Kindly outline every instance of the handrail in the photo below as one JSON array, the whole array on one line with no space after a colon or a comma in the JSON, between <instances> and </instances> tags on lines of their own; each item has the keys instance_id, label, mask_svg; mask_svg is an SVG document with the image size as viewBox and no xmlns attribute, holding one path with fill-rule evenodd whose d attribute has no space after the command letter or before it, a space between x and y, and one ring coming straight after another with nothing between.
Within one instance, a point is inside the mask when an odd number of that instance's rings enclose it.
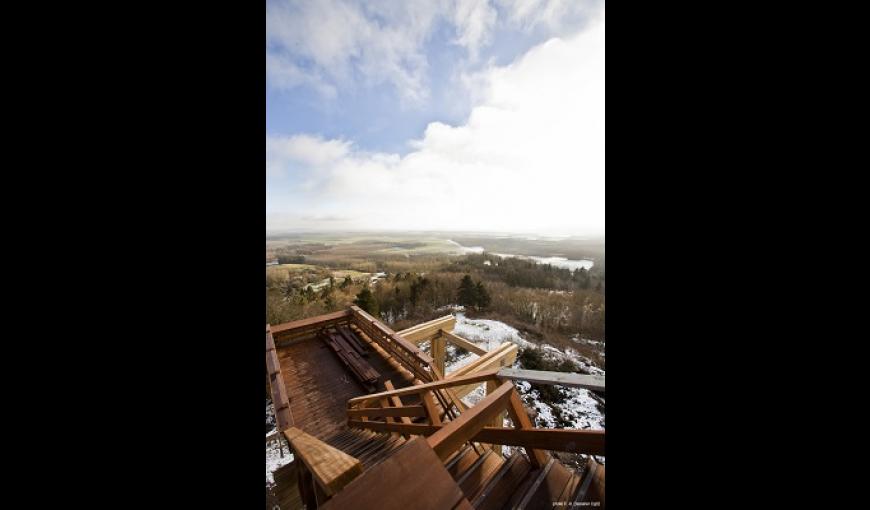
<instances>
[{"instance_id":1,"label":"handrail","mask_svg":"<svg viewBox=\"0 0 870 510\"><path fill-rule=\"evenodd\" d=\"M598 455L604 456L605 430L558 429L538 428L523 429L485 426L468 440L473 442L526 447L524 448ZM361 428L373 431L414 435L431 436L448 425L441 425L392 423L352 420L348 424L354 428Z\"/></svg>"},{"instance_id":2,"label":"handrail","mask_svg":"<svg viewBox=\"0 0 870 510\"><path fill-rule=\"evenodd\" d=\"M504 408L504 404L515 390L512 382L506 381L498 387L495 391L488 395L476 405L449 423L427 439L430 446L442 460L446 459L463 444L467 442L498 414Z\"/></svg>"},{"instance_id":3,"label":"handrail","mask_svg":"<svg viewBox=\"0 0 870 510\"><path fill-rule=\"evenodd\" d=\"M417 394L427 391L458 386L495 379L498 371L494 369L489 371L481 372L466 376L457 377L452 379L446 379L428 383L406 387L394 390L370 394L357 397L348 400L348 408L368 402L378 400L385 397L401 396Z\"/></svg>"},{"instance_id":4,"label":"handrail","mask_svg":"<svg viewBox=\"0 0 870 510\"><path fill-rule=\"evenodd\" d=\"M332 496L364 471L362 463L357 459L325 443L297 428L292 427L284 431L285 436L290 444L293 451L316 481L320 489L326 497Z\"/></svg>"},{"instance_id":5,"label":"handrail","mask_svg":"<svg viewBox=\"0 0 870 510\"><path fill-rule=\"evenodd\" d=\"M350 309L354 324L373 341L390 353L419 379L425 381L432 381L433 377L430 371L434 360L419 348L354 304Z\"/></svg>"},{"instance_id":6,"label":"handrail","mask_svg":"<svg viewBox=\"0 0 870 510\"><path fill-rule=\"evenodd\" d=\"M497 373L500 378L515 380L524 380L534 384L559 385L583 388L595 391L605 392L605 376L601 375L589 375L560 372L517 369L507 367L502 369Z\"/></svg>"},{"instance_id":7,"label":"handrail","mask_svg":"<svg viewBox=\"0 0 870 510\"><path fill-rule=\"evenodd\" d=\"M289 406L289 399L277 356L276 349L270 326L266 324L266 366L272 400L275 412L277 430L281 431L294 425L294 421Z\"/></svg>"}]
</instances>

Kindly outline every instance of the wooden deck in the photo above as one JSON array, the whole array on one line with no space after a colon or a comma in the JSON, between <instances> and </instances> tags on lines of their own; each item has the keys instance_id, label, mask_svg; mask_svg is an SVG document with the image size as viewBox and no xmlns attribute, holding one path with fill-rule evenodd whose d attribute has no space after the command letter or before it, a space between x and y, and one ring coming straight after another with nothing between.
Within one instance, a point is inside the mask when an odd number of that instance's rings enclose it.
<instances>
[{"instance_id":1,"label":"wooden deck","mask_svg":"<svg viewBox=\"0 0 870 510\"><path fill-rule=\"evenodd\" d=\"M368 393L333 351L321 339L311 338L276 348L292 415L296 427L321 440L326 440L347 429L347 400ZM385 381L390 380L395 388L403 388L413 384L407 372L399 369L396 361L390 360L388 354L359 335L369 348L370 353L366 360L380 375L376 383L377 391L386 391ZM408 398L405 403L409 405L416 399Z\"/></svg>"}]
</instances>

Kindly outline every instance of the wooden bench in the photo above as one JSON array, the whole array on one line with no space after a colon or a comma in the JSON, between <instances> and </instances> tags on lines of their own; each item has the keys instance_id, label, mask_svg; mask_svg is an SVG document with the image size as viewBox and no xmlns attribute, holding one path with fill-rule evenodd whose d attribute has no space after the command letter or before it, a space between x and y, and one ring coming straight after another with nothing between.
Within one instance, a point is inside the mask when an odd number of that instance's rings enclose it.
<instances>
[{"instance_id":1,"label":"wooden bench","mask_svg":"<svg viewBox=\"0 0 870 510\"><path fill-rule=\"evenodd\" d=\"M320 336L323 341L334 351L339 358L351 371L357 380L361 382L366 389L371 392L376 390L375 384L381 375L365 360L360 355L358 351L340 332L332 331L323 331Z\"/></svg>"}]
</instances>

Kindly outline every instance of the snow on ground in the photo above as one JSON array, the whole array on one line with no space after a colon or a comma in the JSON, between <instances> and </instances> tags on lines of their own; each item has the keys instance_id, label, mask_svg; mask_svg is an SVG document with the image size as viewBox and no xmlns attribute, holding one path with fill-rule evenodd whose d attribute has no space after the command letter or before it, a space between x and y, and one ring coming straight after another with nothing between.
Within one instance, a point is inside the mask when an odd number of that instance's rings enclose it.
<instances>
[{"instance_id":1,"label":"snow on ground","mask_svg":"<svg viewBox=\"0 0 870 510\"><path fill-rule=\"evenodd\" d=\"M273 472L279 468L293 461L294 458L292 452L290 454L285 444L282 456L279 446L279 442L277 440L266 443L266 482L269 486L274 484Z\"/></svg>"},{"instance_id":2,"label":"snow on ground","mask_svg":"<svg viewBox=\"0 0 870 510\"><path fill-rule=\"evenodd\" d=\"M293 456L284 445L283 458L279 447L279 443L276 439L266 443L266 481L267 485L274 485L273 471L293 461ZM275 420L274 407L271 401L267 398L266 403L266 436L275 431Z\"/></svg>"},{"instance_id":3,"label":"snow on ground","mask_svg":"<svg viewBox=\"0 0 870 510\"><path fill-rule=\"evenodd\" d=\"M452 245L456 247L457 251L464 254L471 253L480 254L484 252L484 248L481 246L470 247L466 247L452 240L447 240L447 243Z\"/></svg>"},{"instance_id":4,"label":"snow on ground","mask_svg":"<svg viewBox=\"0 0 870 510\"><path fill-rule=\"evenodd\" d=\"M489 351L506 342L513 342L521 348L538 348L543 356L557 360L569 359L581 367L581 371L595 375L605 375L605 371L597 367L587 358L579 354L576 350L568 348L563 351L549 344L535 344L523 338L518 330L500 321L481 319L468 319L463 312L455 311L456 323L453 332L457 335L470 341ZM560 413L570 428L585 429L604 429L605 418L599 409L598 403L586 389L563 387L567 398L563 403L550 405L540 401L540 396L537 390L533 390L527 381L516 381L516 387L526 402L534 406L537 412L536 425L552 428L559 427L556 413ZM446 365L448 374L478 359L479 355L468 353ZM485 396L485 384L480 384L477 388L462 399L467 405L474 405ZM456 347L448 343L448 355L455 355ZM518 360L513 368L520 368ZM559 408L554 411L553 406Z\"/></svg>"}]
</instances>

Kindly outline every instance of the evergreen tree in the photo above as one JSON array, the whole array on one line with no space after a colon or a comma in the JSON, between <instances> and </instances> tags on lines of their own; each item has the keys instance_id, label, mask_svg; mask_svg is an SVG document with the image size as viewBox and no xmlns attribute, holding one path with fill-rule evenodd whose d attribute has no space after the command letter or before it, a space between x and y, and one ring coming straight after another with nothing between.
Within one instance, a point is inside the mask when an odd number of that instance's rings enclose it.
<instances>
[{"instance_id":1,"label":"evergreen tree","mask_svg":"<svg viewBox=\"0 0 870 510\"><path fill-rule=\"evenodd\" d=\"M477 287L473 282L470 275L466 274L462 279L458 291L458 300L459 304L468 307L476 305L478 300L477 293Z\"/></svg>"},{"instance_id":2,"label":"evergreen tree","mask_svg":"<svg viewBox=\"0 0 870 510\"><path fill-rule=\"evenodd\" d=\"M357 296L353 303L361 308L371 315L377 318L379 315L379 306L377 301L368 287L366 285Z\"/></svg>"},{"instance_id":3,"label":"evergreen tree","mask_svg":"<svg viewBox=\"0 0 870 510\"><path fill-rule=\"evenodd\" d=\"M347 275L340 286L341 290L346 288L350 285L352 284L352 280L350 276L351 275Z\"/></svg>"},{"instance_id":4,"label":"evergreen tree","mask_svg":"<svg viewBox=\"0 0 870 510\"><path fill-rule=\"evenodd\" d=\"M491 298L488 292L484 286L482 280L476 284L476 290L477 300L476 305L479 310L487 308L491 302Z\"/></svg>"}]
</instances>

